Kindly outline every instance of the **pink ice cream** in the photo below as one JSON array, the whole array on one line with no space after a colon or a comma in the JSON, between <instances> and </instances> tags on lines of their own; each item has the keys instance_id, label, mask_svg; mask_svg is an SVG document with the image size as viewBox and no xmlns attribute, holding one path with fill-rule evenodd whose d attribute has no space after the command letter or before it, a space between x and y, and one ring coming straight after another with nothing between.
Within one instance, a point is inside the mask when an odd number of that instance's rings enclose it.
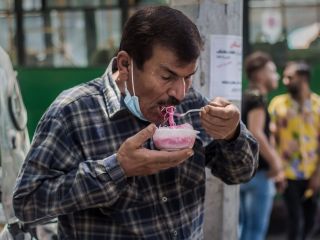
<instances>
[{"instance_id":1,"label":"pink ice cream","mask_svg":"<svg viewBox=\"0 0 320 240\"><path fill-rule=\"evenodd\" d=\"M192 148L194 144L197 133L190 124L186 123L181 125L166 127L159 127L156 131L153 137L153 140L156 147L161 150L175 150L187 148Z\"/></svg>"},{"instance_id":2,"label":"pink ice cream","mask_svg":"<svg viewBox=\"0 0 320 240\"><path fill-rule=\"evenodd\" d=\"M200 133L197 131L195 131L191 125L187 123L181 125L177 125L174 121L174 116L175 106L168 106L162 109L162 113L163 111L164 120L169 123L169 127L159 127L155 132L153 139L155 145L158 149L163 150L175 150L187 148L192 148L194 144L197 133Z\"/></svg>"}]
</instances>

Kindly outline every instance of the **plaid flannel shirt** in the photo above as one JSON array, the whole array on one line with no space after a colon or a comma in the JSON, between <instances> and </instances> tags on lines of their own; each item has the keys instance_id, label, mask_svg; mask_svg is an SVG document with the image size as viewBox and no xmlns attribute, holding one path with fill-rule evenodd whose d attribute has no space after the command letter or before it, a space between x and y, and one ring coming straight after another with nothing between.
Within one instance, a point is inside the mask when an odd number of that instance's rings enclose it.
<instances>
[{"instance_id":1,"label":"plaid flannel shirt","mask_svg":"<svg viewBox=\"0 0 320 240\"><path fill-rule=\"evenodd\" d=\"M205 166L209 167L213 174L229 184L235 184L250 180L257 166L258 144L241 122L239 136L234 141L212 140L205 132L196 113L182 120L192 124L195 129L200 131L194 146L194 155L179 166L148 176L126 177L116 158L116 152L124 140L146 127L149 124L136 118L126 109L120 92L111 76L111 65L102 77L65 91L55 100L39 122L30 150L19 174L14 191L13 204L17 217L26 222L44 221L57 217L59 239L123 239L191 239L203 239L203 218L205 187ZM191 88L183 102L177 107L177 111L182 112L192 108L199 108L207 104L207 100ZM146 142L144 147L154 149L152 138Z\"/></svg>"}]
</instances>

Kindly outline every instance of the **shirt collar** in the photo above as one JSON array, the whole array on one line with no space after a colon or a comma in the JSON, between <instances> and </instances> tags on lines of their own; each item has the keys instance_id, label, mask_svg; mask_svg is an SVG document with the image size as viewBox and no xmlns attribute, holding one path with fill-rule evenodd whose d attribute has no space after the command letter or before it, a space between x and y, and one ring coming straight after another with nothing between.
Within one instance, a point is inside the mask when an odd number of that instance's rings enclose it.
<instances>
[{"instance_id":1,"label":"shirt collar","mask_svg":"<svg viewBox=\"0 0 320 240\"><path fill-rule=\"evenodd\" d=\"M115 119L119 117L124 115L128 115L128 111L126 109L120 90L112 76L112 67L113 63L116 59L117 58L112 58L102 78L103 78L103 92L106 104L106 110L110 119Z\"/></svg>"},{"instance_id":2,"label":"shirt collar","mask_svg":"<svg viewBox=\"0 0 320 240\"><path fill-rule=\"evenodd\" d=\"M289 94L288 93L289 99L288 97L289 103L289 104L292 108L294 110L298 112L304 112L309 113L307 112L312 112L312 96L310 93L310 97L307 99L305 99L302 105L302 106Z\"/></svg>"}]
</instances>

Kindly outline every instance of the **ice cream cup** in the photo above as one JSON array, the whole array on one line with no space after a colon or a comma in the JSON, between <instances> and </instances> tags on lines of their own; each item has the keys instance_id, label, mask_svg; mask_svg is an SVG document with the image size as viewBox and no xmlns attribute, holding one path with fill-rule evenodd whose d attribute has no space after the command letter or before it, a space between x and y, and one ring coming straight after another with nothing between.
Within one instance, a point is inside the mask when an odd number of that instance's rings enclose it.
<instances>
[{"instance_id":1,"label":"ice cream cup","mask_svg":"<svg viewBox=\"0 0 320 240\"><path fill-rule=\"evenodd\" d=\"M192 148L195 142L196 136L196 135L200 132L193 129L187 128L183 128L163 127L159 127L155 132L153 136L153 141L157 149L162 150L172 151L177 150L188 148Z\"/></svg>"}]
</instances>

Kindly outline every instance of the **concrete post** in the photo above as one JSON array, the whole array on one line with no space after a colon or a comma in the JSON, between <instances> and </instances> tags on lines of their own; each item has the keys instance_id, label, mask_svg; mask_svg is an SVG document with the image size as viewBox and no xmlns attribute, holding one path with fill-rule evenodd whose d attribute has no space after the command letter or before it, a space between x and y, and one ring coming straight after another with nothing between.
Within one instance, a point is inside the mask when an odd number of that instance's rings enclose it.
<instances>
[{"instance_id":1,"label":"concrete post","mask_svg":"<svg viewBox=\"0 0 320 240\"><path fill-rule=\"evenodd\" d=\"M196 23L205 42L205 49L200 58L200 69L194 79L201 79L194 82L195 87L205 95L209 97L210 61L210 34L233 35L242 36L242 28L243 0L171 0L171 6L182 11L192 19ZM237 236L239 205L239 186L227 186L218 179L212 176L209 170L207 170L207 179L205 209L205 221L204 234L205 240L236 240ZM233 102L240 107L240 101Z\"/></svg>"}]
</instances>

